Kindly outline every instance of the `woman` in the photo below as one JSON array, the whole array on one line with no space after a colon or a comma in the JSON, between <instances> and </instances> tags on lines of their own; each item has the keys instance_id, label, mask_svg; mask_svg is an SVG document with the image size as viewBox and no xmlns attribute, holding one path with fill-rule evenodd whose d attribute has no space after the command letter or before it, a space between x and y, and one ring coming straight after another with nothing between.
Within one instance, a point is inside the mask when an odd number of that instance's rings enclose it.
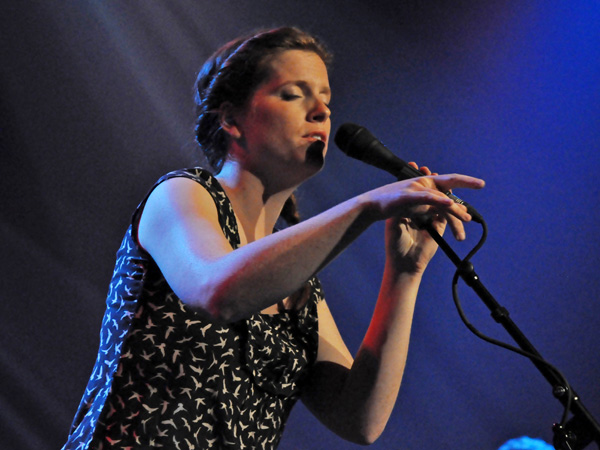
<instances>
[{"instance_id":1,"label":"woman","mask_svg":"<svg viewBox=\"0 0 600 450\"><path fill-rule=\"evenodd\" d=\"M471 220L464 207L450 201L440 190L483 187L483 181L462 175L434 176L424 167L425 177L386 185L352 199L310 219L273 233L274 226L282 211L294 222L292 193L301 183L321 170L330 137L330 89L327 72L328 53L316 39L294 28L279 28L228 43L208 60L197 79L197 138L217 176L199 168L176 171L160 179L136 211L120 249L102 326L99 356L65 448L155 447L178 448L276 448L287 417L298 397L331 430L354 443L372 443L382 432L396 399L404 367L415 300L423 272L437 247L427 233L412 226L411 218L428 215L441 233L448 221L457 239L464 239L463 221ZM346 348L328 308L315 275L372 223L386 219L386 266L372 321L355 360Z\"/></svg>"}]
</instances>

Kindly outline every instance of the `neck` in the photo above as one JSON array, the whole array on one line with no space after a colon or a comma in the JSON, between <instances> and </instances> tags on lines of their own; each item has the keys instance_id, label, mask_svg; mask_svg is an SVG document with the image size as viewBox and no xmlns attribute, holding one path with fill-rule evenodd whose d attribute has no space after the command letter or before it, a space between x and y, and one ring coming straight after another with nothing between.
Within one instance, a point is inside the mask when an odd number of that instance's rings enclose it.
<instances>
[{"instance_id":1,"label":"neck","mask_svg":"<svg viewBox=\"0 0 600 450\"><path fill-rule=\"evenodd\" d=\"M293 192L295 187L271 191L265 182L253 173L245 169L236 161L228 160L216 178L225 190L232 204L242 236L242 241L251 242L267 235L271 234L285 202Z\"/></svg>"}]
</instances>

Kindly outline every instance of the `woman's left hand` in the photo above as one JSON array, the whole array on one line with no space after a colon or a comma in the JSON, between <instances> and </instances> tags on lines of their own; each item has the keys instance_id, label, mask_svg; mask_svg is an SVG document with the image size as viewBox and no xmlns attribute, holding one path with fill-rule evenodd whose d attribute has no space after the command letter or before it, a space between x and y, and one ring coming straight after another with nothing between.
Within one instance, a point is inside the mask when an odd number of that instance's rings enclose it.
<instances>
[{"instance_id":1,"label":"woman's left hand","mask_svg":"<svg viewBox=\"0 0 600 450\"><path fill-rule=\"evenodd\" d=\"M421 211L419 215L412 218L402 217L394 217L386 220L386 242L387 254L394 264L397 270L407 272L422 273L437 250L438 246L428 232L418 225L418 221L430 221L437 232L442 235L449 224L455 239L460 240L465 240L465 234L463 222L455 216L429 207L427 211ZM437 175L424 166L419 169L415 163L409 164L418 169L425 175Z\"/></svg>"}]
</instances>

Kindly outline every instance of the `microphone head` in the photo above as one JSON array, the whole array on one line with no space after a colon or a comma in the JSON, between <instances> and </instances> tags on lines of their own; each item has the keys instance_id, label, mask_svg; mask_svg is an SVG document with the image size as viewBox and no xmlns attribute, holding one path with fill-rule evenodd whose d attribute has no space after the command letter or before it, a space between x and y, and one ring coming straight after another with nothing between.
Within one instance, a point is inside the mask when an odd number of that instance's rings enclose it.
<instances>
[{"instance_id":1,"label":"microphone head","mask_svg":"<svg viewBox=\"0 0 600 450\"><path fill-rule=\"evenodd\" d=\"M365 128L353 123L345 123L339 127L334 138L334 141L339 148L347 155L358 160L364 161L364 157L367 150L373 143L377 139Z\"/></svg>"},{"instance_id":2,"label":"microphone head","mask_svg":"<svg viewBox=\"0 0 600 450\"><path fill-rule=\"evenodd\" d=\"M405 167L414 170L389 150L369 131L364 127L351 123L346 123L339 128L334 138L334 142L346 155L388 172L397 177L400 177ZM418 171L416 176L422 175ZM404 174L403 178L409 178Z\"/></svg>"}]
</instances>

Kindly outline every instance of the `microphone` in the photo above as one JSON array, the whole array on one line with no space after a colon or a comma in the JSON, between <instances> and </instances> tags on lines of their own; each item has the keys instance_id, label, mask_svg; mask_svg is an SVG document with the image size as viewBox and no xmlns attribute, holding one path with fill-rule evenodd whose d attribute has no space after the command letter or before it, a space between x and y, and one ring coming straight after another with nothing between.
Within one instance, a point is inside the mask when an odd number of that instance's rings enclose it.
<instances>
[{"instance_id":1,"label":"microphone","mask_svg":"<svg viewBox=\"0 0 600 450\"><path fill-rule=\"evenodd\" d=\"M347 123L340 126L333 140L336 144L346 155L388 172L400 180L408 179L423 176L423 173L413 167L395 155L386 147L371 133L364 127L351 123ZM483 217L470 205L449 191L444 193L455 202L465 206L473 221L483 224Z\"/></svg>"}]
</instances>

